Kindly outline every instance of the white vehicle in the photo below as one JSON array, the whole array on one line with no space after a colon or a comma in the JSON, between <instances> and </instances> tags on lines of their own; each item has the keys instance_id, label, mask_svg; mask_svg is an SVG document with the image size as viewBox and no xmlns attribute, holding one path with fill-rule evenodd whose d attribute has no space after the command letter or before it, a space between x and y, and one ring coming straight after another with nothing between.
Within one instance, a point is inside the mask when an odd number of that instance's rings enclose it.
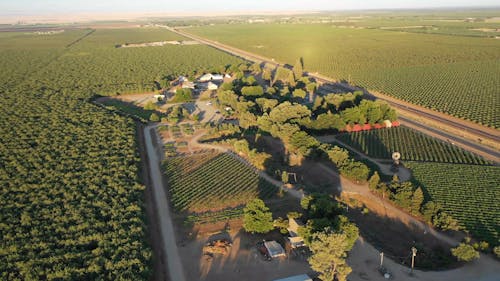
<instances>
[{"instance_id":1,"label":"white vehicle","mask_svg":"<svg viewBox=\"0 0 500 281\"><path fill-rule=\"evenodd\" d=\"M206 105L208 106L212 105L212 102L207 102Z\"/></svg>"}]
</instances>

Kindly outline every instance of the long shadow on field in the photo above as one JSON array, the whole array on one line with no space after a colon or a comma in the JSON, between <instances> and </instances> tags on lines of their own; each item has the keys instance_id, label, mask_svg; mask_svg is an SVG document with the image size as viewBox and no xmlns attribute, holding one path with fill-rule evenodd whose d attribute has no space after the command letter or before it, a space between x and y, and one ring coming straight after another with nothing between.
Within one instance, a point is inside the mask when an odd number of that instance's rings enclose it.
<instances>
[{"instance_id":1,"label":"long shadow on field","mask_svg":"<svg viewBox=\"0 0 500 281\"><path fill-rule=\"evenodd\" d=\"M349 208L346 214L350 219L354 221L359 228L360 234L376 248L386 256L406 266L411 266L411 247L417 248L417 255L415 259L415 267L422 269L432 269L432 270L449 268L457 265L454 258L451 256L449 246L440 242L431 235L414 225L407 225L399 220L384 216L374 212L362 213L363 207Z\"/></svg>"},{"instance_id":2,"label":"long shadow on field","mask_svg":"<svg viewBox=\"0 0 500 281\"><path fill-rule=\"evenodd\" d=\"M298 159L292 155L288 154L282 141L279 139L266 135L262 135L257 139L253 136L247 138L251 146L256 148L271 155L271 158L264 162L266 172L277 180L283 180L282 176L285 171L288 175L288 183L295 185L296 188L303 189L308 192L337 192L337 188L340 184L340 179L324 172L320 165L323 161L324 155L312 155L310 158ZM332 170L337 170L333 166Z\"/></svg>"}]
</instances>

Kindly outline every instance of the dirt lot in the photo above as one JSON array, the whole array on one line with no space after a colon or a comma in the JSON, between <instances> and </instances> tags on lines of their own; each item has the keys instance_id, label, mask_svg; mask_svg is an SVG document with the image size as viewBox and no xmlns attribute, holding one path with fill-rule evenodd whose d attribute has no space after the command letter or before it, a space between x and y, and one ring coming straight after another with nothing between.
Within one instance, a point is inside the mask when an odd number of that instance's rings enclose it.
<instances>
[{"instance_id":1,"label":"dirt lot","mask_svg":"<svg viewBox=\"0 0 500 281\"><path fill-rule=\"evenodd\" d=\"M227 233L216 231L224 229L225 225L219 223L218 228L215 226L201 230L203 233L198 232L190 241L185 241L179 249L182 262L184 266L187 280L201 280L212 281L230 280L247 281L259 280L268 281L300 274L311 273L308 263L303 255L292 256L266 261L256 248L256 243L264 239L269 240L282 238L280 234L275 232L265 235L250 235L242 231L234 230ZM230 253L224 256L220 255L216 255L212 258L203 255L202 250L205 243L222 237L230 239L233 243ZM235 221L231 226L231 229L239 229L240 222Z\"/></svg>"}]
</instances>

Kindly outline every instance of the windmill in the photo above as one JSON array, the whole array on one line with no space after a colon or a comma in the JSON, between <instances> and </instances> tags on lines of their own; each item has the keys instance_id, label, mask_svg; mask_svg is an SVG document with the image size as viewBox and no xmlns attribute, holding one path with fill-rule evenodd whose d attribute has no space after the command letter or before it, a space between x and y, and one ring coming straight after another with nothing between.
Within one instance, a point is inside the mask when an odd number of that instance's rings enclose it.
<instances>
[{"instance_id":1,"label":"windmill","mask_svg":"<svg viewBox=\"0 0 500 281\"><path fill-rule=\"evenodd\" d=\"M399 167L401 155L399 152L393 152L392 155L393 164L391 170L394 170L392 171L397 172L399 169Z\"/></svg>"}]
</instances>

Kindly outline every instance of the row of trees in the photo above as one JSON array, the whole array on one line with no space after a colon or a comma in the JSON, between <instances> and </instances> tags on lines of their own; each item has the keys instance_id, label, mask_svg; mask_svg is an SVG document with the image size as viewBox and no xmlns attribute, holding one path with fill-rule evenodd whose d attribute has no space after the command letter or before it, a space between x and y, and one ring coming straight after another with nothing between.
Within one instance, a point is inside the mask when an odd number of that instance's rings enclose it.
<instances>
[{"instance_id":1,"label":"row of trees","mask_svg":"<svg viewBox=\"0 0 500 281\"><path fill-rule=\"evenodd\" d=\"M415 187L412 182L408 181L404 182L400 182L397 176L395 175L390 183L382 182L377 172L375 172L369 180L369 189L392 201L397 205L413 215L421 217L428 223L444 230L457 230L461 229L459 222L442 209L441 205L432 201L429 201L424 204L424 195L421 187Z\"/></svg>"}]
</instances>

